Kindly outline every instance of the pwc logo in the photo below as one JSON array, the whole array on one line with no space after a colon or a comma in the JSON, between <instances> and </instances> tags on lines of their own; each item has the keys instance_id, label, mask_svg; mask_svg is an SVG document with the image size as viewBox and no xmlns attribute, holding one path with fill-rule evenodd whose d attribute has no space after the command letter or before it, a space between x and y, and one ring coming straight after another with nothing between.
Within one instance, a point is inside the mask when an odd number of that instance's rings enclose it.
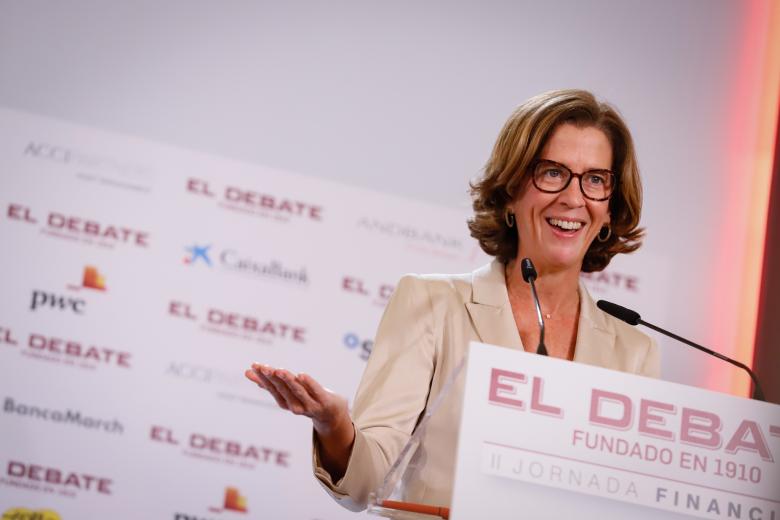
<instances>
[{"instance_id":1,"label":"pwc logo","mask_svg":"<svg viewBox=\"0 0 780 520\"><path fill-rule=\"evenodd\" d=\"M182 455L194 459L248 469L255 469L261 465L288 468L290 453L284 450L223 438L210 434L199 432L191 432L185 435L168 427L153 425L150 429L150 440L163 446L178 447Z\"/></svg>"},{"instance_id":2,"label":"pwc logo","mask_svg":"<svg viewBox=\"0 0 780 520\"><path fill-rule=\"evenodd\" d=\"M242 495L238 488L230 486L225 488L224 496L221 507L217 507L213 506L208 508L209 512L218 514L223 512L244 513L248 513L247 501L246 497ZM174 520L211 520L211 518L178 512L174 514Z\"/></svg>"},{"instance_id":3,"label":"pwc logo","mask_svg":"<svg viewBox=\"0 0 780 520\"><path fill-rule=\"evenodd\" d=\"M48 509L32 510L24 508L18 508L14 507L3 512L2 520L61 520L61 516L55 511Z\"/></svg>"},{"instance_id":4,"label":"pwc logo","mask_svg":"<svg viewBox=\"0 0 780 520\"><path fill-rule=\"evenodd\" d=\"M322 216L323 210L322 206L290 198L233 186L226 186L222 189L214 189L207 180L191 178L187 180L186 191L193 195L214 200L217 206L223 209L270 219L281 222L289 222L296 219L319 222L323 220Z\"/></svg>"},{"instance_id":5,"label":"pwc logo","mask_svg":"<svg viewBox=\"0 0 780 520\"><path fill-rule=\"evenodd\" d=\"M101 291L106 291L106 281L104 275L103 276L95 266L85 266L82 277L81 285L68 285L66 288L77 291L83 288Z\"/></svg>"},{"instance_id":6,"label":"pwc logo","mask_svg":"<svg viewBox=\"0 0 780 520\"><path fill-rule=\"evenodd\" d=\"M305 327L278 320L262 318L242 313L238 313L212 307L208 307L204 310L196 310L194 304L174 300L169 302L168 313L170 317L197 323L203 331L223 336L229 336L247 341L271 344L282 342L303 344L307 342L307 331Z\"/></svg>"},{"instance_id":7,"label":"pwc logo","mask_svg":"<svg viewBox=\"0 0 780 520\"><path fill-rule=\"evenodd\" d=\"M67 312L79 315L83 315L86 307L86 300L81 298L76 298L47 291L35 289L32 292L32 298L30 310L34 312L41 308L57 310L61 312Z\"/></svg>"},{"instance_id":8,"label":"pwc logo","mask_svg":"<svg viewBox=\"0 0 780 520\"><path fill-rule=\"evenodd\" d=\"M87 303L86 299L61 294L57 292L34 289L32 293L32 298L30 306L30 310L34 312L43 308L67 312L71 312L78 315L84 314ZM78 291L85 289L102 292L106 291L106 282L105 278L95 266L85 266L80 284L69 284L65 287L72 291Z\"/></svg>"},{"instance_id":9,"label":"pwc logo","mask_svg":"<svg viewBox=\"0 0 780 520\"><path fill-rule=\"evenodd\" d=\"M30 207L14 203L7 206L6 217L10 220L15 221L25 225L36 226L40 232L50 237L90 245L104 249L113 249L119 246L131 246L146 249L149 245L149 233L126 226L106 223L95 219L52 211L48 212L42 223L37 215Z\"/></svg>"}]
</instances>

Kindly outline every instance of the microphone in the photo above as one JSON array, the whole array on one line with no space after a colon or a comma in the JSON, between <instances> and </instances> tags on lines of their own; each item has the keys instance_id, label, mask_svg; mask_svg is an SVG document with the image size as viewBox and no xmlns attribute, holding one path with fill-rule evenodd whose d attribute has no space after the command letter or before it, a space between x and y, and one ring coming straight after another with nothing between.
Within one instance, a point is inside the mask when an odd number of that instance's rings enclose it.
<instances>
[{"instance_id":1,"label":"microphone","mask_svg":"<svg viewBox=\"0 0 780 520\"><path fill-rule=\"evenodd\" d=\"M596 305L603 311L631 325L641 324L658 332L699 350L732 364L746 371L752 379L754 386L752 398L761 401L766 401L757 377L753 371L746 365L738 361L732 359L724 355L692 342L675 334L642 320L639 314L635 311L605 300L599 300Z\"/></svg>"},{"instance_id":2,"label":"microphone","mask_svg":"<svg viewBox=\"0 0 780 520\"><path fill-rule=\"evenodd\" d=\"M521 271L523 279L525 282L530 284L536 310L537 318L540 330L540 334L539 343L537 349L537 354L547 356L548 354L544 341L545 326L538 297L534 283L537 277L537 273L533 264L530 258L523 258L521 261Z\"/></svg>"}]
</instances>

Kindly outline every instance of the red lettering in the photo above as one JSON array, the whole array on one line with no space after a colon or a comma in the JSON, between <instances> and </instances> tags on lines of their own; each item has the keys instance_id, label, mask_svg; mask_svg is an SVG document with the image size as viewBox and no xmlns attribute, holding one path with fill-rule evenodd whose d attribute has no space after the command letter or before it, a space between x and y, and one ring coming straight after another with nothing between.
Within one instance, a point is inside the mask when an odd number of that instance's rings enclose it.
<instances>
[{"instance_id":1,"label":"red lettering","mask_svg":"<svg viewBox=\"0 0 780 520\"><path fill-rule=\"evenodd\" d=\"M725 451L729 453L736 453L743 450L746 451L758 453L762 459L768 462L774 462L773 458L770 452L765 439L759 427L754 421L748 420L743 420L725 447Z\"/></svg>"},{"instance_id":2,"label":"red lettering","mask_svg":"<svg viewBox=\"0 0 780 520\"><path fill-rule=\"evenodd\" d=\"M512 395L517 395L518 391L517 387L509 382L518 383L526 383L526 376L520 373L499 369L493 368L491 372L491 376L489 392L489 402L500 405L521 409L525 408L523 401L506 396L507 394Z\"/></svg>"},{"instance_id":3,"label":"red lettering","mask_svg":"<svg viewBox=\"0 0 780 520\"><path fill-rule=\"evenodd\" d=\"M630 428L632 420L632 403L629 397L623 394L597 389L593 389L591 396L591 403L589 420L591 423L617 429L626 429ZM604 403L614 403L620 406L622 411L620 417L612 417L605 415L602 404Z\"/></svg>"}]
</instances>

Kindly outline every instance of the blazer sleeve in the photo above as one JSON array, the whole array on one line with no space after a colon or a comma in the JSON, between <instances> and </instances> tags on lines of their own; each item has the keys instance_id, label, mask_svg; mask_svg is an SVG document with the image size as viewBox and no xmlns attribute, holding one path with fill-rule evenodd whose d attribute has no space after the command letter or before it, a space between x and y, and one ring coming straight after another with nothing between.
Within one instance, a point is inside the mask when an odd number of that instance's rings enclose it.
<instances>
[{"instance_id":1,"label":"blazer sleeve","mask_svg":"<svg viewBox=\"0 0 780 520\"><path fill-rule=\"evenodd\" d=\"M382 317L370 355L355 398L352 414L355 431L355 439L345 475L335 483L320 463L317 439L314 434L313 465L315 476L331 496L346 508L356 511L366 508L369 493L377 488L407 442L426 406L435 363L436 343L434 336L434 319L429 291L424 280L408 275L401 279Z\"/></svg>"}]
</instances>

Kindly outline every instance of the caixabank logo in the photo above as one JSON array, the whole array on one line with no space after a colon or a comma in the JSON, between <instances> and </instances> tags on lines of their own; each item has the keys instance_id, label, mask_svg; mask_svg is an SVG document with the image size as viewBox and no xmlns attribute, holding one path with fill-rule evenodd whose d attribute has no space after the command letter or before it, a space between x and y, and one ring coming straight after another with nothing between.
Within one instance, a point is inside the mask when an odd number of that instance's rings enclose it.
<instances>
[{"instance_id":1,"label":"caixabank logo","mask_svg":"<svg viewBox=\"0 0 780 520\"><path fill-rule=\"evenodd\" d=\"M7 219L37 230L45 235L50 237L107 249L122 247L145 249L149 247L150 236L148 232L140 230L130 226L106 222L98 219L50 210L43 212L41 216L29 206L16 203L12 203L7 206L6 215Z\"/></svg>"},{"instance_id":2,"label":"caixabank logo","mask_svg":"<svg viewBox=\"0 0 780 520\"><path fill-rule=\"evenodd\" d=\"M212 268L221 272L244 276L261 280L281 282L292 286L307 287L309 283L309 276L305 266L295 267L290 266L278 259L267 259L257 258L253 255L245 253L234 247L224 247L218 248L212 244L192 243L184 248L185 254L182 260L184 265L203 269Z\"/></svg>"},{"instance_id":3,"label":"caixabank logo","mask_svg":"<svg viewBox=\"0 0 780 520\"><path fill-rule=\"evenodd\" d=\"M58 408L52 408L29 403L12 396L4 396L2 410L5 415L19 418L23 420L41 421L69 426L82 429L120 435L124 432L124 426L118 419L100 417L82 412L80 409L68 407Z\"/></svg>"},{"instance_id":4,"label":"caixabank logo","mask_svg":"<svg viewBox=\"0 0 780 520\"><path fill-rule=\"evenodd\" d=\"M22 507L13 507L3 512L2 520L62 520L60 515L56 511L49 509L29 509Z\"/></svg>"},{"instance_id":5,"label":"caixabank logo","mask_svg":"<svg viewBox=\"0 0 780 520\"><path fill-rule=\"evenodd\" d=\"M104 346L77 339L57 337L43 332L30 332L26 334L19 333L15 328L0 324L0 349L12 349L18 351L20 355L36 361L44 362L92 371L105 368L130 369L132 357L130 352Z\"/></svg>"},{"instance_id":6,"label":"caixabank logo","mask_svg":"<svg viewBox=\"0 0 780 520\"><path fill-rule=\"evenodd\" d=\"M257 316L250 313L236 312L211 306L198 306L194 303L178 300L171 300L168 307L168 315L172 318L192 323L199 326L201 330L213 334L231 337L251 342L269 345L284 344L307 344L307 329L303 326L290 323L279 319Z\"/></svg>"},{"instance_id":7,"label":"caixabank logo","mask_svg":"<svg viewBox=\"0 0 780 520\"><path fill-rule=\"evenodd\" d=\"M280 222L302 221L319 222L323 220L323 207L318 204L299 200L295 197L267 192L231 185L218 187L211 182L203 179L191 178L186 181L186 193L213 201L220 208L247 215L271 219Z\"/></svg>"},{"instance_id":8,"label":"caixabank logo","mask_svg":"<svg viewBox=\"0 0 780 520\"><path fill-rule=\"evenodd\" d=\"M38 464L17 459L5 460L4 470L0 479L0 484L7 487L74 498L88 496L108 496L113 494L113 480L107 477L95 475L82 471L62 468L54 465Z\"/></svg>"},{"instance_id":9,"label":"caixabank logo","mask_svg":"<svg viewBox=\"0 0 780 520\"><path fill-rule=\"evenodd\" d=\"M237 487L229 486L225 488L224 495L220 502L221 506L212 506L208 507L209 513L217 516L205 516L198 514L178 512L174 513L173 520L212 520L216 518L226 518L221 513L230 513L226 516L233 516L229 514L236 513L243 514L249 512L247 499Z\"/></svg>"},{"instance_id":10,"label":"caixabank logo","mask_svg":"<svg viewBox=\"0 0 780 520\"><path fill-rule=\"evenodd\" d=\"M290 462L290 454L287 450L230 439L225 439L215 435L203 432L183 432L166 426L154 425L150 427L150 441L162 446L178 449L183 456L207 462L253 470L260 466L271 466L284 469L289 468Z\"/></svg>"}]
</instances>

